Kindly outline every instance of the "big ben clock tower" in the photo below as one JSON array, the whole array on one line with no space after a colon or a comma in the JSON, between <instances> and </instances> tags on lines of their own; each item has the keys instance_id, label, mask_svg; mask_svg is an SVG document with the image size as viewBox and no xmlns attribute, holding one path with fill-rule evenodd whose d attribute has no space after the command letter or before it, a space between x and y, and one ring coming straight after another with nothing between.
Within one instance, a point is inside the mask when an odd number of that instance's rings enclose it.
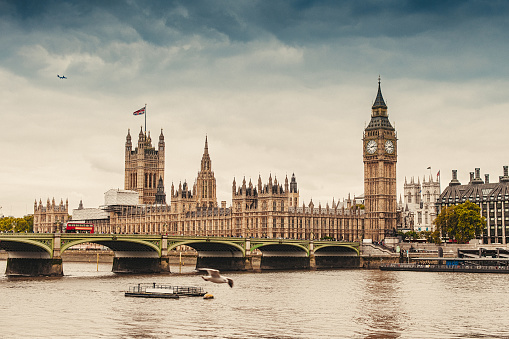
<instances>
[{"instance_id":1,"label":"big ben clock tower","mask_svg":"<svg viewBox=\"0 0 509 339\"><path fill-rule=\"evenodd\" d=\"M378 92L374 103L372 107L371 121L364 130L363 143L364 179L365 217L364 238L380 241L385 238L386 232L391 231L396 228L396 209L397 205L396 188L397 139L395 130L389 121L387 111L387 107L382 96L379 77L378 82Z\"/></svg>"}]
</instances>

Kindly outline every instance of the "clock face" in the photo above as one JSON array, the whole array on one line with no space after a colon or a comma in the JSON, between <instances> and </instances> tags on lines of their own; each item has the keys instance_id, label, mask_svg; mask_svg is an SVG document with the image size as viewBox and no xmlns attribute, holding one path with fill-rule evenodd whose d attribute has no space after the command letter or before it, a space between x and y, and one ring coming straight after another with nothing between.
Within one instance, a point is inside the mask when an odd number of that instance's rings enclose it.
<instances>
[{"instance_id":1,"label":"clock face","mask_svg":"<svg viewBox=\"0 0 509 339\"><path fill-rule=\"evenodd\" d=\"M366 145L366 149L367 153L372 154L376 152L377 148L377 142L374 140L370 140Z\"/></svg>"},{"instance_id":2,"label":"clock face","mask_svg":"<svg viewBox=\"0 0 509 339\"><path fill-rule=\"evenodd\" d=\"M394 148L395 150L393 142L391 140L387 140L385 143L385 151L390 154L394 153Z\"/></svg>"}]
</instances>

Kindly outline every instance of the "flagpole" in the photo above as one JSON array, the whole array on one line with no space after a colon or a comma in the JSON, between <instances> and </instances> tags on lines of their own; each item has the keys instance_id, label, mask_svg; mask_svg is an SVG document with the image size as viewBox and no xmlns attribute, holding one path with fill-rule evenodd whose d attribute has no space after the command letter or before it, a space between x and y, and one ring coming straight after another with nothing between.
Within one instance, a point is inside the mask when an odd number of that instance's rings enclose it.
<instances>
[{"instance_id":1,"label":"flagpole","mask_svg":"<svg viewBox=\"0 0 509 339\"><path fill-rule=\"evenodd\" d=\"M439 192L441 195L441 178L440 171L439 169L437 177L439 184Z\"/></svg>"},{"instance_id":2,"label":"flagpole","mask_svg":"<svg viewBox=\"0 0 509 339\"><path fill-rule=\"evenodd\" d=\"M145 136L146 134L146 118L147 114L146 107L146 103L145 106L144 112L145 114L144 113L145 117Z\"/></svg>"}]
</instances>

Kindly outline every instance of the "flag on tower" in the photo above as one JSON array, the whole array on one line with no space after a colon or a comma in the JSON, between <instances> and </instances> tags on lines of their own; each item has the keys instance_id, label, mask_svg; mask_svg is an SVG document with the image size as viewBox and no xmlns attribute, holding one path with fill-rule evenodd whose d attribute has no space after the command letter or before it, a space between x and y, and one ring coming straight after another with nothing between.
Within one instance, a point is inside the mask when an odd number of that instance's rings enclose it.
<instances>
[{"instance_id":1,"label":"flag on tower","mask_svg":"<svg viewBox=\"0 0 509 339\"><path fill-rule=\"evenodd\" d=\"M146 107L144 107L134 112L133 111L133 115L140 115L145 114Z\"/></svg>"},{"instance_id":2,"label":"flag on tower","mask_svg":"<svg viewBox=\"0 0 509 339\"><path fill-rule=\"evenodd\" d=\"M441 176L440 175L440 169L437 173L437 177Z\"/></svg>"}]
</instances>

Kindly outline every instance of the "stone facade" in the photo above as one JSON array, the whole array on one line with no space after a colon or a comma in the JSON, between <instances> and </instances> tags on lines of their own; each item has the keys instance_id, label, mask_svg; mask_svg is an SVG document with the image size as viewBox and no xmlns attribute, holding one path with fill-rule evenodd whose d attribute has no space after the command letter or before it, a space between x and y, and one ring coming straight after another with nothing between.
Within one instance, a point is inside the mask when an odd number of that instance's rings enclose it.
<instances>
[{"instance_id":1,"label":"stone facade","mask_svg":"<svg viewBox=\"0 0 509 339\"><path fill-rule=\"evenodd\" d=\"M154 204L156 200L157 188L157 184L161 178L164 183L165 147L164 137L162 130L159 139L157 151L152 145L152 141L150 136L150 132L147 134L140 130L138 141L138 145L133 151L132 146L130 131L127 133L125 148L125 172L124 189L139 192L139 204Z\"/></svg>"},{"instance_id":2,"label":"stone facade","mask_svg":"<svg viewBox=\"0 0 509 339\"><path fill-rule=\"evenodd\" d=\"M218 206L216 194L216 180L214 176L207 137L199 171L192 188L184 180L176 188L172 182L169 206L164 198L164 138L161 132L157 151L152 147L150 137L140 131L138 146L133 152L129 131L126 142L125 189L139 192L139 204L107 204L102 208L109 213L109 222L97 224L96 233L162 233L182 235L284 238L303 239L333 239L349 241L360 241L366 237L380 242L388 233L396 228L396 161L397 157L396 134L388 119L386 106L383 100L379 83L377 97L373 106L371 122L364 132L364 174L365 200L347 198L341 201L315 205L313 201L301 203L296 176L285 177L282 184L270 174L266 183L258 176L256 184L244 178L239 186L234 178L232 185L232 204L228 208L224 200ZM380 145L372 152L372 144Z\"/></svg>"},{"instance_id":3,"label":"stone facade","mask_svg":"<svg viewBox=\"0 0 509 339\"><path fill-rule=\"evenodd\" d=\"M436 202L440 195L440 184L438 180L434 180L432 176L430 175L427 181L424 176L421 186L420 178L417 178L417 182L412 176L409 182L405 177L403 200L400 199L399 207L406 218L411 221L404 229L418 232L423 231L434 231L434 225L433 223L436 217Z\"/></svg>"},{"instance_id":4,"label":"stone facade","mask_svg":"<svg viewBox=\"0 0 509 339\"><path fill-rule=\"evenodd\" d=\"M485 217L487 222L482 238L484 244L494 244L496 243L505 244L509 243L509 173L508 166L503 166L503 176L500 176L498 182L491 183L487 173L484 180L480 176L480 168L476 168L474 172L470 172L470 182L464 186L457 180L457 170L452 170L452 180L441 194L438 200L437 205L439 211L445 206L457 205L468 200L478 205L481 210L481 215Z\"/></svg>"},{"instance_id":5,"label":"stone facade","mask_svg":"<svg viewBox=\"0 0 509 339\"><path fill-rule=\"evenodd\" d=\"M67 198L65 204L64 204L62 199L59 205L55 204L55 200L53 197L51 204L49 198L47 200L46 206L43 206L41 199L38 204L35 200L34 207L34 220L33 229L34 233L49 233L60 232L64 229L69 217L68 210L68 203Z\"/></svg>"},{"instance_id":6,"label":"stone facade","mask_svg":"<svg viewBox=\"0 0 509 339\"><path fill-rule=\"evenodd\" d=\"M364 210L359 207L363 201L356 201L349 198L341 203L332 201L332 205L315 207L312 201L307 205L299 206L299 193L295 174L289 181L286 177L284 186L279 184L277 180L270 175L267 184L262 185L261 175L255 188L251 181L247 184L245 178L238 188L234 178L232 186L232 206L227 208L225 200L218 207L216 193L216 181L212 167L206 137L200 172L191 190L186 181L176 189L172 183L170 205L162 204L125 205L108 204L104 207L110 214L109 223L100 223L96 228L96 233L162 233L184 235L213 236L256 237L307 239L333 238L353 241L361 239L364 222Z\"/></svg>"}]
</instances>

